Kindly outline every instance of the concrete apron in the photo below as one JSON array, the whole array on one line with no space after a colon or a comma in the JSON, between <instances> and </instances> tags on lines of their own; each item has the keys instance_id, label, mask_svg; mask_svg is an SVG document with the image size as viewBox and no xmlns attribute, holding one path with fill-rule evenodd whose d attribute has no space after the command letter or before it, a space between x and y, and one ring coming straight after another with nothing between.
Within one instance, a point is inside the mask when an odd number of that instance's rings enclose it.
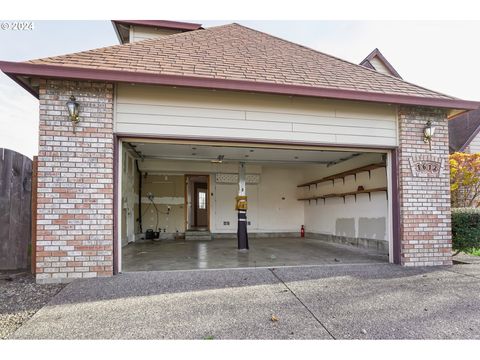
<instances>
[{"instance_id":1,"label":"concrete apron","mask_svg":"<svg viewBox=\"0 0 480 360\"><path fill-rule=\"evenodd\" d=\"M316 239L300 238L252 238L250 242L250 251L237 251L236 239L217 239L210 241L165 241L136 243L130 244L122 249L123 255L122 261L123 267L122 272L183 270L239 268L266 268L288 266L343 264L388 263L388 255L380 254L374 249L360 249L352 246L330 243Z\"/></svg>"}]
</instances>

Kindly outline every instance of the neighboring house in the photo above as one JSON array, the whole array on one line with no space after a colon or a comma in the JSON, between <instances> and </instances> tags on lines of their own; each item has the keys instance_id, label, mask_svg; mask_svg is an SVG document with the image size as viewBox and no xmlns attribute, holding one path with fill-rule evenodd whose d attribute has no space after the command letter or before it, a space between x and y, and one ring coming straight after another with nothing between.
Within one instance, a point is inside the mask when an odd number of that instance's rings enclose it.
<instances>
[{"instance_id":1,"label":"neighboring house","mask_svg":"<svg viewBox=\"0 0 480 360\"><path fill-rule=\"evenodd\" d=\"M450 152L462 152L473 153L480 152L480 109L476 109L458 115L450 119L448 123L449 133L449 144ZM388 75L394 76L401 79L401 77L394 68L377 48L376 48L359 64L366 67Z\"/></svg>"},{"instance_id":2,"label":"neighboring house","mask_svg":"<svg viewBox=\"0 0 480 360\"><path fill-rule=\"evenodd\" d=\"M457 152L476 153L480 152L480 109L476 109L457 116L449 121L449 134L450 152Z\"/></svg>"},{"instance_id":3,"label":"neighboring house","mask_svg":"<svg viewBox=\"0 0 480 360\"><path fill-rule=\"evenodd\" d=\"M402 78L395 69L388 61L379 50L378 48L375 48L365 59L360 62L360 65L370 69L375 70L381 73L392 76L402 79Z\"/></svg>"},{"instance_id":4,"label":"neighboring house","mask_svg":"<svg viewBox=\"0 0 480 360\"><path fill-rule=\"evenodd\" d=\"M383 60L383 70L378 72L237 24L205 28L198 24L163 21L113 21L121 45L23 62L0 62L0 69L40 100L36 250L36 275L39 282L67 281L80 277L108 276L123 271L122 254L125 245L144 237L177 238L196 236L218 239L236 236L237 216L233 206L243 174L242 164L246 165L245 185L248 198L248 227L251 238L269 236L282 244L284 237L299 236L303 224L308 237L374 248L388 253L390 262L407 266L452 265L451 249L449 177L443 166L448 158L448 118L479 107L477 102L465 101L420 87L381 72L397 73ZM73 127L66 104L73 95L79 105L78 123ZM424 142L424 129L429 121L437 128L430 144ZM378 51L364 63L378 70L382 59ZM201 247L196 255L203 268Z\"/></svg>"}]
</instances>

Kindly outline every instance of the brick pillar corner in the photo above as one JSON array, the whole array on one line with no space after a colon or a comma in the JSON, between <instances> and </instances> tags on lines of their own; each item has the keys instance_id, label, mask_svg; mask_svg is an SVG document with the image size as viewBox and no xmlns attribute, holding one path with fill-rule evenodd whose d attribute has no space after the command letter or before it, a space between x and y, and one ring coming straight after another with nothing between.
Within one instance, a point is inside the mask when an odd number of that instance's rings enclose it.
<instances>
[{"instance_id":1,"label":"brick pillar corner","mask_svg":"<svg viewBox=\"0 0 480 360\"><path fill-rule=\"evenodd\" d=\"M76 278L111 276L113 269L113 91L113 84L85 81L41 80L39 84L40 120L38 172L37 236L36 243L37 258L36 263L36 278L39 283L66 282ZM74 133L68 117L66 103L73 94L80 105L80 120Z\"/></svg>"},{"instance_id":2,"label":"brick pillar corner","mask_svg":"<svg viewBox=\"0 0 480 360\"><path fill-rule=\"evenodd\" d=\"M404 106L399 108L398 116L399 134L399 180L401 263L406 266L452 265L452 259L450 196L448 124L445 110ZM430 150L429 144L424 142L423 137L424 129L429 119L435 127L435 132Z\"/></svg>"}]
</instances>

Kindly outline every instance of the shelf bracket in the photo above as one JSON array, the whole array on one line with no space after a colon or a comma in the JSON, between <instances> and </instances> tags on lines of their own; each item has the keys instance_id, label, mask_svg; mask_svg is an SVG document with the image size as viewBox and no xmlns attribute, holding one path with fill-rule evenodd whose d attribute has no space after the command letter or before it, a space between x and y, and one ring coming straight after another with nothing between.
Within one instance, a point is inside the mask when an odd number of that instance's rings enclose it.
<instances>
[{"instance_id":1,"label":"shelf bracket","mask_svg":"<svg viewBox=\"0 0 480 360\"><path fill-rule=\"evenodd\" d=\"M371 192L368 192L369 197L369 201L371 201Z\"/></svg>"},{"instance_id":2,"label":"shelf bracket","mask_svg":"<svg viewBox=\"0 0 480 360\"><path fill-rule=\"evenodd\" d=\"M371 179L371 170L368 170L369 175L369 179Z\"/></svg>"}]
</instances>

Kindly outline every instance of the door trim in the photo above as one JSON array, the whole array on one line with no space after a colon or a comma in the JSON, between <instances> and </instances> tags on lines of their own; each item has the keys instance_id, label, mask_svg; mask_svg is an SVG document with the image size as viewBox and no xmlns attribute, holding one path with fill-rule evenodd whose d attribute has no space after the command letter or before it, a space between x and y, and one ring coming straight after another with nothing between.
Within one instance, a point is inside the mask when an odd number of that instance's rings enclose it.
<instances>
[{"instance_id":1,"label":"door trim","mask_svg":"<svg viewBox=\"0 0 480 360\"><path fill-rule=\"evenodd\" d=\"M198 210L199 200L197 196L198 194L198 190L205 190L206 194L207 193L208 189L208 184L207 186L208 179L207 177L207 182L205 183L195 183L194 188L194 223L195 227L199 228L198 221ZM208 214L209 200L208 197L207 199L206 197L206 204L207 208L206 209ZM208 215L207 216L207 228L208 226L208 221L209 223Z\"/></svg>"},{"instance_id":2,"label":"door trim","mask_svg":"<svg viewBox=\"0 0 480 360\"><path fill-rule=\"evenodd\" d=\"M210 231L210 216L211 212L210 207L211 207L210 190L210 174L199 173L197 174L184 174L184 217L185 231L189 230L188 229L188 195L187 190L188 192L188 185L187 187L189 177L204 176L206 177L207 189L207 230ZM196 220L195 223L196 226Z\"/></svg>"}]
</instances>

